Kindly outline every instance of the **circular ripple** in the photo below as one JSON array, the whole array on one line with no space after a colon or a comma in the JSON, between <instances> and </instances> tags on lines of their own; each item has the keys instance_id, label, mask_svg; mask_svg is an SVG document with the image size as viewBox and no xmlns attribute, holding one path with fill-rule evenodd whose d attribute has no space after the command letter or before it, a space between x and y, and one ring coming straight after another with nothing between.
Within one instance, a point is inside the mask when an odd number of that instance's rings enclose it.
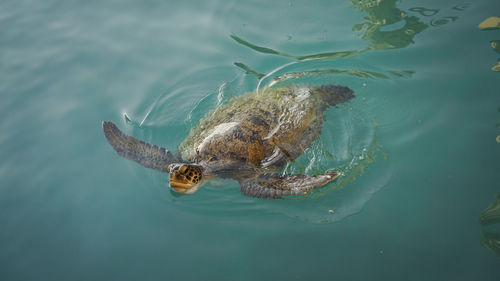
<instances>
[{"instance_id":1,"label":"circular ripple","mask_svg":"<svg viewBox=\"0 0 500 281\"><path fill-rule=\"evenodd\" d=\"M142 137L146 141L165 146L173 150L202 117L234 96L270 85L276 87L294 84L303 84L315 86L333 84L348 86L354 90L356 98L347 104L329 108L325 113L326 117L320 137L304 154L286 167L283 172L288 173L318 174L336 170L343 176L326 186L311 192L304 196L288 197L281 200L258 199L242 196L237 181L216 179L206 184L194 195L181 196L168 191L168 175L153 171L158 195L165 203L172 204L187 211L215 215L238 214L243 215L249 212L275 213L305 221L316 223L328 223L337 221L359 212L374 194L387 184L392 175L390 161L386 159L379 133L380 128L391 127L391 122L384 116L386 101L395 94L388 90L387 85L392 83L389 76L378 69L352 60L347 61L338 60L334 62L308 61L288 64L278 68L259 80L249 75L237 74L232 81L220 81L219 78L207 79L205 70L194 74L179 83L149 104L141 105L145 112L139 126L135 126L132 135ZM216 78L232 72L225 69L219 73L215 70L208 71ZM399 119L403 118L409 112L402 106Z\"/></svg>"}]
</instances>

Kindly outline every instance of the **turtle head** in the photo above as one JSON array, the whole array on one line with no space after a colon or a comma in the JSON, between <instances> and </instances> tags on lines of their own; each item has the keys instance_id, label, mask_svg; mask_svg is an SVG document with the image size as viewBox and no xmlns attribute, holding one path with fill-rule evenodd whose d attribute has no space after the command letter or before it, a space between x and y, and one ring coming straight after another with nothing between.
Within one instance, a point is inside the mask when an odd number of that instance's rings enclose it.
<instances>
[{"instance_id":1,"label":"turtle head","mask_svg":"<svg viewBox=\"0 0 500 281\"><path fill-rule=\"evenodd\" d=\"M201 185L202 180L203 176L203 168L201 165L193 164L175 163L168 166L170 186L177 192L185 194L190 194L196 192Z\"/></svg>"}]
</instances>

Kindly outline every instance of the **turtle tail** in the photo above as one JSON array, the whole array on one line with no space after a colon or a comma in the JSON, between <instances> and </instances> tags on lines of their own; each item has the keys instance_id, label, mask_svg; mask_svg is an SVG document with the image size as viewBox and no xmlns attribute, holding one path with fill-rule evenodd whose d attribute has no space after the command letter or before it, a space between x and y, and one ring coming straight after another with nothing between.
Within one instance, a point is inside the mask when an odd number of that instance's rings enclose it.
<instances>
[{"instance_id":1,"label":"turtle tail","mask_svg":"<svg viewBox=\"0 0 500 281\"><path fill-rule=\"evenodd\" d=\"M344 103L350 100L355 97L354 93L355 92L348 87L330 84L324 85L318 88L320 92L323 101L329 105L329 106L333 106Z\"/></svg>"}]
</instances>

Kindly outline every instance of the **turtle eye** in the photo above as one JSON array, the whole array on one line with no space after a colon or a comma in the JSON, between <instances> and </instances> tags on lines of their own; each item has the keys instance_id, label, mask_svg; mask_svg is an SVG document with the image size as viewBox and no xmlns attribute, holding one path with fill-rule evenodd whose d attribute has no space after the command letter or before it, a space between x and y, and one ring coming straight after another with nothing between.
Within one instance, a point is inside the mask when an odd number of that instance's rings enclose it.
<instances>
[{"instance_id":1,"label":"turtle eye","mask_svg":"<svg viewBox=\"0 0 500 281\"><path fill-rule=\"evenodd\" d=\"M179 172L181 173L185 173L186 169L187 171L187 166L183 165L180 169Z\"/></svg>"},{"instance_id":2,"label":"turtle eye","mask_svg":"<svg viewBox=\"0 0 500 281\"><path fill-rule=\"evenodd\" d=\"M174 170L175 165L174 164L170 164L167 168L167 172L169 172L169 174L172 170L173 168Z\"/></svg>"}]
</instances>

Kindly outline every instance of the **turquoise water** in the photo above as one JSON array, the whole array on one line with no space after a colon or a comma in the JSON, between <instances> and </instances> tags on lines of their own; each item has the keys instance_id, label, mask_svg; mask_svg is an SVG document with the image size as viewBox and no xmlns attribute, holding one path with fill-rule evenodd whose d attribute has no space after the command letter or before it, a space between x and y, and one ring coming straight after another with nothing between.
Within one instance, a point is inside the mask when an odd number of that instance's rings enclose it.
<instances>
[{"instance_id":1,"label":"turquoise water","mask_svg":"<svg viewBox=\"0 0 500 281\"><path fill-rule=\"evenodd\" d=\"M500 72L492 70L500 56L490 42L500 39L500 30L480 30L477 25L487 18L500 15L500 1L462 1L177 1L2 1L0 5L0 130L0 280L500 280L500 252L484 245L499 243L500 224L480 225L480 213L491 205L500 189ZM303 156L286 168L286 172L315 174L338 166L345 176L335 182L304 197L281 200L264 200L241 196L236 181L218 180L206 185L193 195L179 197L168 189L168 176L142 167L117 155L102 136L101 120L113 121L128 134L174 150L200 118L232 97L269 85L297 84L316 85L332 83L350 86L357 96L349 105L328 109L321 137Z\"/></svg>"}]
</instances>

